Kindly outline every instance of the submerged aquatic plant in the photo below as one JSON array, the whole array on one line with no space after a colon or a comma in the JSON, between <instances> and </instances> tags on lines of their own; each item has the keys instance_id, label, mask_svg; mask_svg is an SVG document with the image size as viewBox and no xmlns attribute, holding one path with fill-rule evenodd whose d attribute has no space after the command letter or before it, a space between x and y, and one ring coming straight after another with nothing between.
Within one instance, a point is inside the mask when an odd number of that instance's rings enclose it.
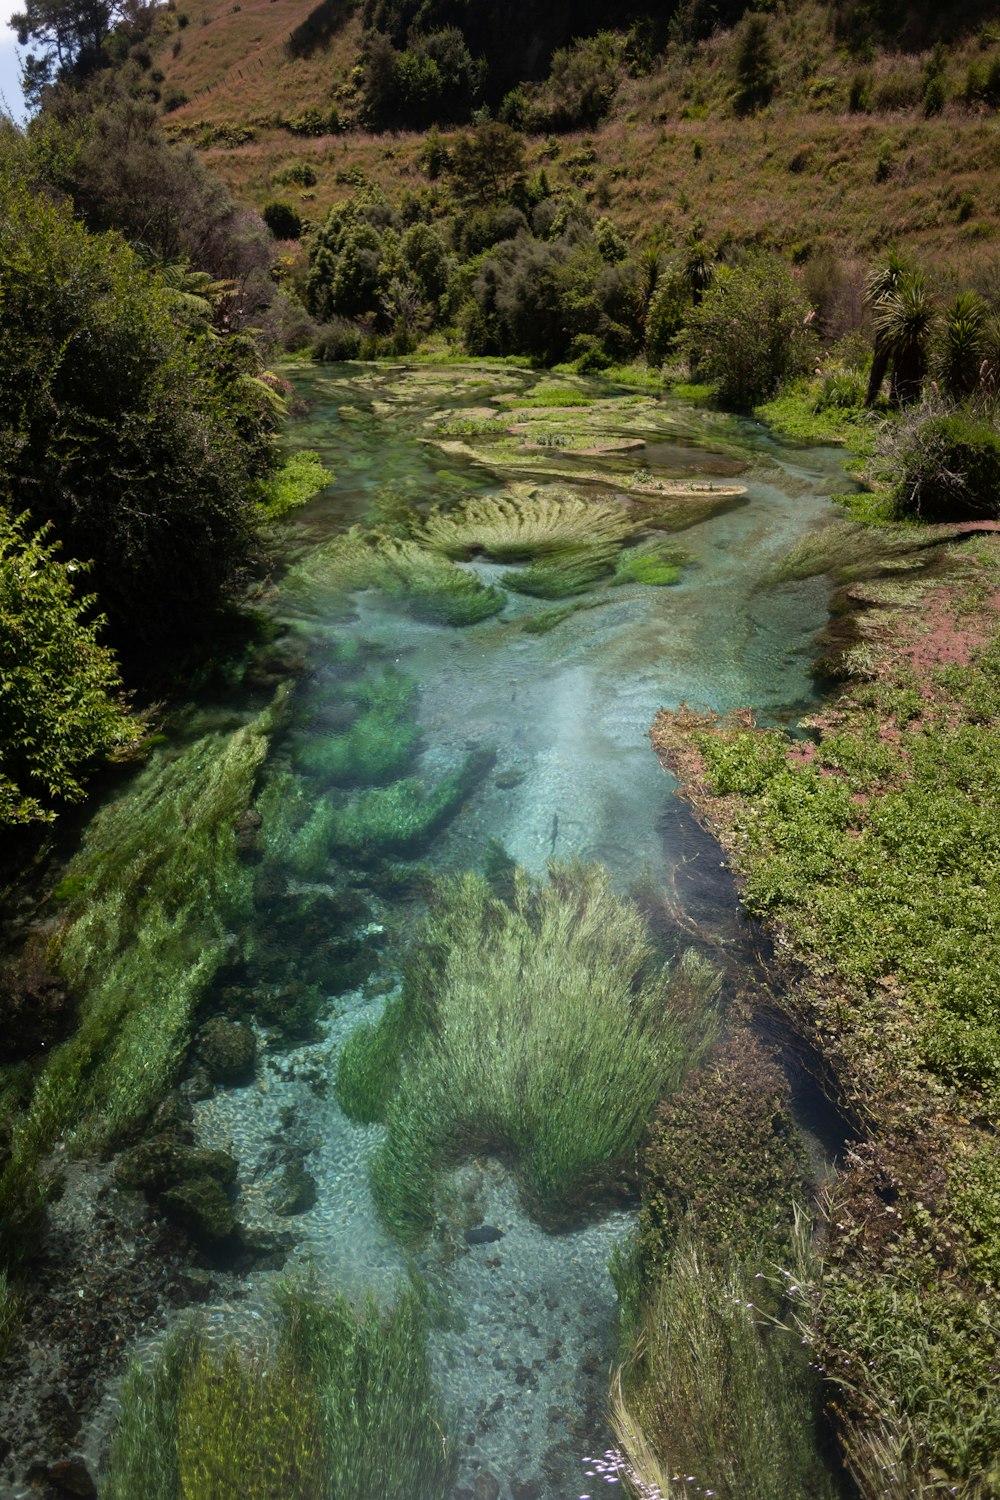
<instances>
[{"instance_id":1,"label":"submerged aquatic plant","mask_svg":"<svg viewBox=\"0 0 1000 1500\"><path fill-rule=\"evenodd\" d=\"M612 1383L611 1415L618 1445L639 1486L664 1496L710 1494L721 1500L772 1500L778 1496L833 1500L840 1490L820 1457L817 1445L818 1406L814 1384L794 1333L757 1316L754 1305L756 1280L737 1259L705 1255L690 1229L647 1297L634 1356Z\"/></svg>"},{"instance_id":2,"label":"submerged aquatic plant","mask_svg":"<svg viewBox=\"0 0 1000 1500\"><path fill-rule=\"evenodd\" d=\"M347 590L379 589L389 597L405 602L418 618L453 625L470 625L498 613L505 600L502 592L412 540L376 532L366 533L356 526L321 550L308 565L308 573L319 573L322 581Z\"/></svg>"},{"instance_id":3,"label":"submerged aquatic plant","mask_svg":"<svg viewBox=\"0 0 1000 1500\"><path fill-rule=\"evenodd\" d=\"M188 1045L194 1013L204 991L231 950L231 932L252 910L252 872L239 858L236 821L248 807L276 714L273 709L231 734L208 735L175 754L162 753L123 794L95 815L60 889L72 893L62 928L52 940L49 960L65 980L78 1004L76 1033L50 1053L27 1108L12 1127L10 1152L0 1178L0 1250L13 1258L45 1200L37 1169L39 1161L67 1129L86 1145L106 1145L148 1114L170 1083Z\"/></svg>"},{"instance_id":4,"label":"submerged aquatic plant","mask_svg":"<svg viewBox=\"0 0 1000 1500\"><path fill-rule=\"evenodd\" d=\"M525 561L580 548L620 546L637 527L620 505L605 501L590 501L563 487L549 485L542 487L512 487L507 495L472 497L450 511L434 513L424 521L422 535L428 547L452 558L465 558L478 551L499 562Z\"/></svg>"},{"instance_id":5,"label":"submerged aquatic plant","mask_svg":"<svg viewBox=\"0 0 1000 1500\"><path fill-rule=\"evenodd\" d=\"M359 711L347 728L333 731L319 723L316 731L296 745L294 756L297 768L339 785L356 786L377 785L401 776L414 759L422 731L412 717L417 691L415 682L404 673L389 668L344 688L343 699Z\"/></svg>"},{"instance_id":6,"label":"submerged aquatic plant","mask_svg":"<svg viewBox=\"0 0 1000 1500\"><path fill-rule=\"evenodd\" d=\"M404 1050L399 1085L386 1110L387 1136L372 1165L373 1191L384 1218L404 1238L420 1234L432 1220L435 1174L471 1152L493 1151L510 1159L532 1211L551 1220L580 1205L626 1169L658 1098L677 1084L714 1034L717 975L691 952L670 968L658 962L637 907L614 893L607 872L599 867L552 866L547 883L517 872L510 901L501 900L482 876L470 873L444 884L405 975L401 1008L389 1011L365 1049L373 1063L385 1067L389 1027Z\"/></svg>"},{"instance_id":7,"label":"submerged aquatic plant","mask_svg":"<svg viewBox=\"0 0 1000 1500\"><path fill-rule=\"evenodd\" d=\"M672 585L679 582L686 557L682 550L675 545L668 543L649 543L644 546L628 549L620 553L616 563L613 584L639 583L647 586L660 587Z\"/></svg>"},{"instance_id":8,"label":"submerged aquatic plant","mask_svg":"<svg viewBox=\"0 0 1000 1500\"><path fill-rule=\"evenodd\" d=\"M431 1377L426 1349L426 1321L415 1291L402 1292L395 1306L382 1312L371 1298L361 1311L354 1311L342 1296L326 1299L291 1285L279 1291L280 1325L265 1347L215 1349L190 1325L168 1339L151 1365L134 1362L126 1376L101 1494L114 1500L268 1500L381 1500L388 1495L417 1495L423 1500L443 1500L454 1477L455 1453Z\"/></svg>"},{"instance_id":9,"label":"submerged aquatic plant","mask_svg":"<svg viewBox=\"0 0 1000 1500\"><path fill-rule=\"evenodd\" d=\"M329 823L330 845L349 849L360 855L410 851L423 844L438 827L452 815L493 761L492 754L469 754L455 771L429 786L418 778L404 778L384 787L373 787L332 808Z\"/></svg>"}]
</instances>

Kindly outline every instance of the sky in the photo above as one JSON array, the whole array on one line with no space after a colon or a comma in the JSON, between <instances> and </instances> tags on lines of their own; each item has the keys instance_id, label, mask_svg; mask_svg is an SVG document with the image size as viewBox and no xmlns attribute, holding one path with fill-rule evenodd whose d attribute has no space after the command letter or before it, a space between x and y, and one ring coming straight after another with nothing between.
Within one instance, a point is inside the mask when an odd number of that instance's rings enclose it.
<instances>
[{"instance_id":1,"label":"sky","mask_svg":"<svg viewBox=\"0 0 1000 1500\"><path fill-rule=\"evenodd\" d=\"M17 57L16 37L7 24L12 13L22 8L22 0L0 0L0 97L17 120L23 115L23 101L19 80L20 69Z\"/></svg>"}]
</instances>

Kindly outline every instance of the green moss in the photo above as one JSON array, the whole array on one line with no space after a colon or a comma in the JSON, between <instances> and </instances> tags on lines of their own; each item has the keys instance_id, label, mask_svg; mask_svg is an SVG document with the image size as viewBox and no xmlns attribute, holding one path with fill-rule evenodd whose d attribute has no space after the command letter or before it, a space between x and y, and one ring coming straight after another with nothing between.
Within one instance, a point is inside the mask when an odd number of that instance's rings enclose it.
<instances>
[{"instance_id":1,"label":"green moss","mask_svg":"<svg viewBox=\"0 0 1000 1500\"><path fill-rule=\"evenodd\" d=\"M642 1211L639 1236L644 1258L650 1269L669 1262L675 1241L690 1216L697 1224L708 1253L731 1252L763 1272L788 1254L795 1212L806 1196L805 1158L792 1117L788 1087L781 1072L749 1033L736 1033L706 1066L690 1074L676 1094L662 1106L643 1155Z\"/></svg>"},{"instance_id":2,"label":"green moss","mask_svg":"<svg viewBox=\"0 0 1000 1500\"><path fill-rule=\"evenodd\" d=\"M373 1161L372 1180L377 1204L389 1224L405 1238L418 1234L431 1222L436 1172L471 1151L493 1150L511 1160L532 1211L551 1219L581 1205L626 1167L658 1097L675 1086L713 1032L715 976L690 954L671 971L657 965L639 911L613 893L607 874L598 868L553 868L548 883L536 884L519 872L511 905L499 900L482 877L471 873L444 885L404 981L403 1006L416 1023L396 1093L387 1110L388 1136Z\"/></svg>"}]
</instances>

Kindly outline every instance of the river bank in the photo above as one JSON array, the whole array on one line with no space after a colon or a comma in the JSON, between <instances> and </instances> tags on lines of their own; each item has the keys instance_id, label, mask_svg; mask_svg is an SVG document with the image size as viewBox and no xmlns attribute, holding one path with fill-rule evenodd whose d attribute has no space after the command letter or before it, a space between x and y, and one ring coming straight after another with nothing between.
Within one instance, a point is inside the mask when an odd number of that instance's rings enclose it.
<instances>
[{"instance_id":1,"label":"river bank","mask_svg":"<svg viewBox=\"0 0 1000 1500\"><path fill-rule=\"evenodd\" d=\"M997 1494L1000 1421L996 1357L1000 1324L1000 1157L995 1143L1000 1074L996 933L1000 915L1000 851L995 823L1000 741L1000 547L990 534L936 546L921 559L896 557L840 591L836 658L844 681L823 710L808 720L805 740L755 726L751 714L727 718L681 709L660 713L651 732L655 750L740 872L745 905L772 933L786 978L783 1003L826 1063L831 1088L857 1136L826 1206L826 1245L807 1314L817 1355L829 1379L846 1462L864 1495Z\"/></svg>"}]
</instances>

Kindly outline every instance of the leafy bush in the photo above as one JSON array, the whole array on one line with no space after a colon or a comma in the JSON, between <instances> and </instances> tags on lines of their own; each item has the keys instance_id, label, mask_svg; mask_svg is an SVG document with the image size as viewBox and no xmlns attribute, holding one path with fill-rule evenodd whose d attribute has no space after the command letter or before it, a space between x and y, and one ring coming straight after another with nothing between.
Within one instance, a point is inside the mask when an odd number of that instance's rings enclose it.
<instances>
[{"instance_id":1,"label":"leafy bush","mask_svg":"<svg viewBox=\"0 0 1000 1500\"><path fill-rule=\"evenodd\" d=\"M774 395L781 383L808 370L814 342L809 327L812 314L784 262L774 257L758 255L741 267L720 267L698 305L691 308L686 318L683 341L694 378L707 380L715 385L721 401L743 410Z\"/></svg>"},{"instance_id":2,"label":"leafy bush","mask_svg":"<svg viewBox=\"0 0 1000 1500\"><path fill-rule=\"evenodd\" d=\"M276 239L287 240L298 240L302 232L302 221L300 215L288 202L281 200L270 200L262 209L263 220Z\"/></svg>"},{"instance_id":3,"label":"leafy bush","mask_svg":"<svg viewBox=\"0 0 1000 1500\"><path fill-rule=\"evenodd\" d=\"M532 1211L550 1220L578 1208L625 1170L658 1097L674 1088L712 1036L717 977L691 953L670 969L657 963L638 909L614 894L602 869L552 866L546 884L517 873L510 903L497 898L484 878L471 873L444 884L405 973L402 1006L379 1025L406 1044L399 1086L386 1111L387 1137L372 1163L372 1184L381 1214L405 1239L422 1233L432 1221L434 1174L471 1151L498 1151L511 1161Z\"/></svg>"},{"instance_id":4,"label":"leafy bush","mask_svg":"<svg viewBox=\"0 0 1000 1500\"><path fill-rule=\"evenodd\" d=\"M362 340L361 333L358 327L345 318L335 317L320 326L317 332L313 348L314 356L318 361L332 363L356 360L360 357Z\"/></svg>"},{"instance_id":5,"label":"leafy bush","mask_svg":"<svg viewBox=\"0 0 1000 1500\"><path fill-rule=\"evenodd\" d=\"M148 272L119 239L90 236L65 210L12 174L0 174L0 259L5 267L0 348L0 423L10 435L0 451L0 490L16 495L36 524L48 521L68 552L93 561L94 589L117 640L163 646L190 639L234 581L256 543L256 483L272 462L271 432L276 419L273 393L256 378L261 366L250 341L176 326L177 297Z\"/></svg>"},{"instance_id":6,"label":"leafy bush","mask_svg":"<svg viewBox=\"0 0 1000 1500\"><path fill-rule=\"evenodd\" d=\"M118 695L120 683L113 654L97 642L101 619L90 619L95 600L75 595L71 578L78 565L60 562L44 533L29 537L24 519L11 519L0 508L0 825L54 817L53 803L78 801L84 795L83 780L88 770L134 742L138 733Z\"/></svg>"},{"instance_id":7,"label":"leafy bush","mask_svg":"<svg viewBox=\"0 0 1000 1500\"><path fill-rule=\"evenodd\" d=\"M960 411L947 413L921 412L891 435L891 464L897 477L894 489L895 514L929 522L1000 517L1000 437L991 423Z\"/></svg>"}]
</instances>

